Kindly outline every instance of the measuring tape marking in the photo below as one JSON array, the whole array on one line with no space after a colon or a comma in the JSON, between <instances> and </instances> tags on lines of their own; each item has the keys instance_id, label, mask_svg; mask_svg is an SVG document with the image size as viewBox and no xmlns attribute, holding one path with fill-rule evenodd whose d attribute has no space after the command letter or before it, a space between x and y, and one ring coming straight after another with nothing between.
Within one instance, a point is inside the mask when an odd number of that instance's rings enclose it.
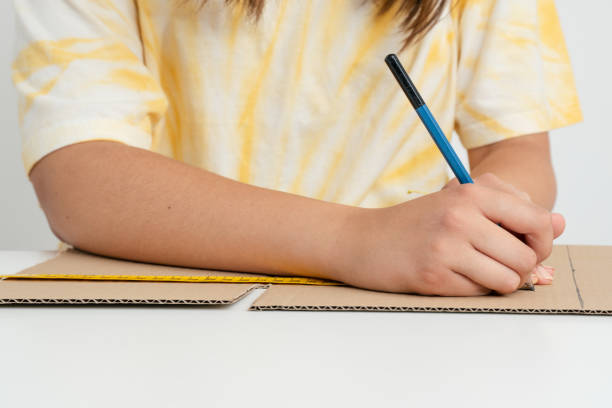
<instances>
[{"instance_id":1,"label":"measuring tape marking","mask_svg":"<svg viewBox=\"0 0 612 408\"><path fill-rule=\"evenodd\" d=\"M313 278L297 277L257 276L179 276L129 275L105 275L67 274L15 274L13 275L0 275L0 279L14 280L34 280L38 279L49 280L87 280L110 281L137 281L160 282L178 282L201 283L246 283L279 284L311 285L332 286L342 286L343 284L339 282Z\"/></svg>"}]
</instances>

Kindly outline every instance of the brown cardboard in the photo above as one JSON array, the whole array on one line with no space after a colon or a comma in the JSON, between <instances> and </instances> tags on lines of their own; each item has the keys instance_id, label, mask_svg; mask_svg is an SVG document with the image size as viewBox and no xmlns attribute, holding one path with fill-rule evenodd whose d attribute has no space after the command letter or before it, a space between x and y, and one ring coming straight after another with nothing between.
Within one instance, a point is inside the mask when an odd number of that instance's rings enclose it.
<instances>
[{"instance_id":1,"label":"brown cardboard","mask_svg":"<svg viewBox=\"0 0 612 408\"><path fill-rule=\"evenodd\" d=\"M612 247L582 246L556 246L546 263L556 267L555 283L549 286L537 286L535 291L520 291L504 296L460 297L439 297L384 293L348 287L292 285L273 285L251 305L251 310L338 310L385 311L476 312L591 314L612 314ZM80 304L85 303L110 304L231 304L254 288L263 286L254 284L153 282L20 280L1 280L0 285L0 304L17 303L51 304L56 303ZM203 275L250 275L245 273L184 268L125 261L102 257L69 250L46 262L19 272L33 274L79 274L184 276Z\"/></svg>"},{"instance_id":2,"label":"brown cardboard","mask_svg":"<svg viewBox=\"0 0 612 408\"><path fill-rule=\"evenodd\" d=\"M0 304L181 304L194 304L201 305L234 303L255 287L262 287L257 284L248 284L157 282L80 281L61 280L1 280L0 285ZM74 250L68 250L48 261L23 270L18 273L45 274L84 274L101 275L105 274L128 275L190 276L195 275L250 275L243 273L183 268L126 261L92 255Z\"/></svg>"},{"instance_id":3,"label":"brown cardboard","mask_svg":"<svg viewBox=\"0 0 612 408\"><path fill-rule=\"evenodd\" d=\"M575 285L580 303L582 303L585 310L608 310L608 314L612 308L612 247L598 246L570 246L567 249L571 263L570 267L572 268L575 279Z\"/></svg>"},{"instance_id":4,"label":"brown cardboard","mask_svg":"<svg viewBox=\"0 0 612 408\"><path fill-rule=\"evenodd\" d=\"M477 297L443 297L385 293L364 290L348 287L340 287L272 286L250 306L252 310L329 310L459 312L535 313L575 314L612 314L612 247L556 246L546 263L556 268L555 279L553 285L545 286L536 286L535 292L527 291L518 291L512 294L503 296L496 295Z\"/></svg>"},{"instance_id":5,"label":"brown cardboard","mask_svg":"<svg viewBox=\"0 0 612 408\"><path fill-rule=\"evenodd\" d=\"M194 283L166 282L124 282L102 281L18 280L5 280L0 283L0 304L157 304L196 305L231 304L247 294L250 290L259 285L208 283L204 284Z\"/></svg>"}]
</instances>

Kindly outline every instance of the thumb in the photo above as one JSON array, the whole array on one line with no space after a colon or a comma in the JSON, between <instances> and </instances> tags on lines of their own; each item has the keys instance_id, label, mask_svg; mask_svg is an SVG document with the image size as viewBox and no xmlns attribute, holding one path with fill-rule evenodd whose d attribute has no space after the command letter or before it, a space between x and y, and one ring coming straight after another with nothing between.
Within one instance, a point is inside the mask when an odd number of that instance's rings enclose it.
<instances>
[{"instance_id":1,"label":"thumb","mask_svg":"<svg viewBox=\"0 0 612 408\"><path fill-rule=\"evenodd\" d=\"M565 228L565 220L563 216L561 214L557 213L552 213L551 215L553 230L554 239L560 236L563 232Z\"/></svg>"}]
</instances>

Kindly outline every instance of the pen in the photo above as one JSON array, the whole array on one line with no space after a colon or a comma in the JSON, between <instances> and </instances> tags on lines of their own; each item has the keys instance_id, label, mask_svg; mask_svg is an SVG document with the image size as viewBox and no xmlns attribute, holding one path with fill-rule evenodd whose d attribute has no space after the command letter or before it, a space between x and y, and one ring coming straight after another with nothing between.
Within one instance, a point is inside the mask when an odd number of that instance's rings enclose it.
<instances>
[{"instance_id":1,"label":"pen","mask_svg":"<svg viewBox=\"0 0 612 408\"><path fill-rule=\"evenodd\" d=\"M412 105L454 174L461 184L473 183L473 180L465 167L462 163L431 112L395 54L388 54L384 60ZM533 284L529 278L522 288L525 289L534 290Z\"/></svg>"},{"instance_id":2,"label":"pen","mask_svg":"<svg viewBox=\"0 0 612 408\"><path fill-rule=\"evenodd\" d=\"M416 88L403 67L401 63L395 54L390 54L385 59L385 61L404 92L431 136L453 172L461 184L470 183L474 182L459 158L441 129Z\"/></svg>"}]
</instances>

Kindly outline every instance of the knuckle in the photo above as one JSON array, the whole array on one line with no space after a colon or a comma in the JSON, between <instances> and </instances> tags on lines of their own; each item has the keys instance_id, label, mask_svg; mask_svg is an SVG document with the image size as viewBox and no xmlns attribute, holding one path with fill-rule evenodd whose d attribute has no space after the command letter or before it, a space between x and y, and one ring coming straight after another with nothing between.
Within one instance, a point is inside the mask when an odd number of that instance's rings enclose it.
<instances>
[{"instance_id":1,"label":"knuckle","mask_svg":"<svg viewBox=\"0 0 612 408\"><path fill-rule=\"evenodd\" d=\"M442 216L441 221L442 227L447 230L453 230L460 229L463 224L465 216L465 212L457 206L451 206L445 210ZM441 241L444 239L440 236L438 239Z\"/></svg>"},{"instance_id":2,"label":"knuckle","mask_svg":"<svg viewBox=\"0 0 612 408\"><path fill-rule=\"evenodd\" d=\"M528 193L523 191L519 191L519 196L523 199L530 202L532 201L531 198L531 197Z\"/></svg>"},{"instance_id":3,"label":"knuckle","mask_svg":"<svg viewBox=\"0 0 612 408\"><path fill-rule=\"evenodd\" d=\"M457 194L460 200L465 200L469 201L473 200L477 192L478 187L474 184L470 183L465 183L467 184L461 184L457 189Z\"/></svg>"},{"instance_id":4,"label":"knuckle","mask_svg":"<svg viewBox=\"0 0 612 408\"><path fill-rule=\"evenodd\" d=\"M431 240L430 245L430 252L433 257L438 258L443 255L446 251L446 241L443 235L438 235Z\"/></svg>"},{"instance_id":5,"label":"knuckle","mask_svg":"<svg viewBox=\"0 0 612 408\"><path fill-rule=\"evenodd\" d=\"M433 265L422 270L421 279L425 291L429 294L434 294L439 293L440 289L444 286L445 279L439 268L433 266Z\"/></svg>"},{"instance_id":6,"label":"knuckle","mask_svg":"<svg viewBox=\"0 0 612 408\"><path fill-rule=\"evenodd\" d=\"M537 221L538 225L542 228L552 228L552 222L551 213L547 210L541 207L537 207Z\"/></svg>"},{"instance_id":7,"label":"knuckle","mask_svg":"<svg viewBox=\"0 0 612 408\"><path fill-rule=\"evenodd\" d=\"M485 172L487 173L483 173L479 178L479 180L483 181L488 182L498 183L500 180L496 175L490 172Z\"/></svg>"},{"instance_id":8,"label":"knuckle","mask_svg":"<svg viewBox=\"0 0 612 408\"><path fill-rule=\"evenodd\" d=\"M531 201L531 199L528 193L522 190L521 190L510 184L508 184L509 189L511 190L514 195L526 201L532 202Z\"/></svg>"}]
</instances>

